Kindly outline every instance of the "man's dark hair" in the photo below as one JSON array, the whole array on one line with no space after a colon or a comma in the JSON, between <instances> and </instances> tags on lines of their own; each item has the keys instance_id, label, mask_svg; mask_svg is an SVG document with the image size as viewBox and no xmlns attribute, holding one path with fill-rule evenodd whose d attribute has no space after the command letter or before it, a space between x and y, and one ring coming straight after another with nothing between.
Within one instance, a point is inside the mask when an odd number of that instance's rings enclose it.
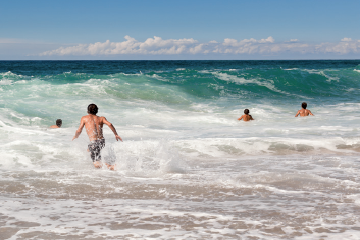
<instances>
[{"instance_id":1,"label":"man's dark hair","mask_svg":"<svg viewBox=\"0 0 360 240\"><path fill-rule=\"evenodd\" d=\"M305 102L302 103L302 108L305 109L307 108L307 103Z\"/></svg>"},{"instance_id":2,"label":"man's dark hair","mask_svg":"<svg viewBox=\"0 0 360 240\"><path fill-rule=\"evenodd\" d=\"M56 121L56 125L59 127L61 127L62 123L62 120L61 119L57 119Z\"/></svg>"},{"instance_id":3,"label":"man's dark hair","mask_svg":"<svg viewBox=\"0 0 360 240\"><path fill-rule=\"evenodd\" d=\"M88 113L91 114L96 115L98 111L98 109L97 105L93 104L90 104L88 107Z\"/></svg>"},{"instance_id":4,"label":"man's dark hair","mask_svg":"<svg viewBox=\"0 0 360 240\"><path fill-rule=\"evenodd\" d=\"M249 112L249 109L245 109L244 112L245 114L249 114L250 110Z\"/></svg>"}]
</instances>

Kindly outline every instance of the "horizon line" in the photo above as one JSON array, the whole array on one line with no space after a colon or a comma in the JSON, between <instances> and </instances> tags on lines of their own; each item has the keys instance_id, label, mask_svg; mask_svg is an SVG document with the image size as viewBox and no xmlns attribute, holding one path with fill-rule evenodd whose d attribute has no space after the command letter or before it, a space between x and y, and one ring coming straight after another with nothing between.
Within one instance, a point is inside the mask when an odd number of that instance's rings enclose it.
<instances>
[{"instance_id":1,"label":"horizon line","mask_svg":"<svg viewBox=\"0 0 360 240\"><path fill-rule=\"evenodd\" d=\"M324 59L318 58L320 59L20 59L4 60L0 59L0 61L320 61L318 60L325 61L334 61L343 60L356 61L360 60L360 58L356 59L340 59L342 58L336 59Z\"/></svg>"}]
</instances>

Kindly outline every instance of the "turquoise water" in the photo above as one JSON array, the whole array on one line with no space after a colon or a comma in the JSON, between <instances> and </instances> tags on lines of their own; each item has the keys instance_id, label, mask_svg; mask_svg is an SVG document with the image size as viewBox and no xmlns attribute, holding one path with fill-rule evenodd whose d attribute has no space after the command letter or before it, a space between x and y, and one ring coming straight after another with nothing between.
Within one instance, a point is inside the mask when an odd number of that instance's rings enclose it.
<instances>
[{"instance_id":1,"label":"turquoise water","mask_svg":"<svg viewBox=\"0 0 360 240\"><path fill-rule=\"evenodd\" d=\"M277 238L294 239L339 238L358 239L360 199L359 183L360 177L358 154L360 150L359 126L360 114L360 60L312 61L0 61L0 189L1 195L0 218L4 224L0 231L12 239L24 238L51 239L62 237L69 239L80 238L117 239L126 236L130 238L172 238L206 239L213 237L232 239L247 238L273 239ZM103 151L104 159L116 159L117 171L95 170L86 149L89 140L85 132L75 142L71 140L90 103L98 104L99 114L113 123L124 142L117 142L109 129L105 128L106 147ZM304 100L315 116L306 118L294 117ZM237 122L246 107L256 121L248 122ZM48 129L59 117L64 121L61 129Z\"/></svg>"},{"instance_id":2,"label":"turquoise water","mask_svg":"<svg viewBox=\"0 0 360 240\"><path fill-rule=\"evenodd\" d=\"M233 109L245 105L250 105L254 103L293 104L299 105L298 101L309 101L312 105L325 104L336 104L358 101L359 77L360 66L358 61L31 61L11 62L0 62L0 78L2 91L11 91L11 97L25 99L36 99L31 93L39 88L38 100L42 99L50 101L54 99L67 97L80 100L81 97L110 98L115 100L142 101L151 101L176 108L188 109L191 104L202 103L209 103L222 108ZM15 104L14 99L1 98L2 106L11 108L9 104ZM99 89L88 90L80 88L87 84ZM43 109L34 108L38 115ZM66 88L65 92L60 88Z\"/></svg>"}]
</instances>

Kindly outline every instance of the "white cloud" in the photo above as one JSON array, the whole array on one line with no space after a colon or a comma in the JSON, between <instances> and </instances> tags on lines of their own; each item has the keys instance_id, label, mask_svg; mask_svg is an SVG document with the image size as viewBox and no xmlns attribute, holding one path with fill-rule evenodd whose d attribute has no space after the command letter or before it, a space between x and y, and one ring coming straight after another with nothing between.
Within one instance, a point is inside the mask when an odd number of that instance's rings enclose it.
<instances>
[{"instance_id":1,"label":"white cloud","mask_svg":"<svg viewBox=\"0 0 360 240\"><path fill-rule=\"evenodd\" d=\"M342 42L334 43L322 43L315 46L315 48L317 52L328 53L347 54L352 53L360 53L360 41L353 40L350 38L345 38L340 41Z\"/></svg>"},{"instance_id":2,"label":"white cloud","mask_svg":"<svg viewBox=\"0 0 360 240\"><path fill-rule=\"evenodd\" d=\"M202 53L204 53L203 46L204 48L204 44L200 44L194 47L189 49L189 52L193 54Z\"/></svg>"},{"instance_id":3,"label":"white cloud","mask_svg":"<svg viewBox=\"0 0 360 240\"><path fill-rule=\"evenodd\" d=\"M253 38L240 40L225 38L223 42L211 41L204 43L200 43L192 38L186 39L164 39L156 36L146 39L143 43L129 36L124 36L125 40L121 42L112 42L108 41L88 44L80 44L75 46L63 47L41 53L40 56L61 56L72 55L76 56L87 55L97 56L102 55L127 55L131 54L148 55L160 55L197 54L253 54L268 55L288 52L317 54L318 53L334 53L339 54L360 53L360 41L349 38L343 38L339 43L322 43L318 44L300 43L296 38L286 42L275 42L274 38L270 36L267 38L258 40Z\"/></svg>"},{"instance_id":4,"label":"white cloud","mask_svg":"<svg viewBox=\"0 0 360 240\"><path fill-rule=\"evenodd\" d=\"M160 37L148 38L145 42L140 42L133 38L129 36L125 36L125 41L121 42L111 42L108 40L104 43L99 42L91 44L80 44L76 46L69 47L63 48L59 48L55 50L45 52L41 54L42 56L61 55L101 55L124 54L168 54L180 54L185 52L189 50L188 47L193 47L198 42L193 39L172 39L164 40Z\"/></svg>"}]
</instances>

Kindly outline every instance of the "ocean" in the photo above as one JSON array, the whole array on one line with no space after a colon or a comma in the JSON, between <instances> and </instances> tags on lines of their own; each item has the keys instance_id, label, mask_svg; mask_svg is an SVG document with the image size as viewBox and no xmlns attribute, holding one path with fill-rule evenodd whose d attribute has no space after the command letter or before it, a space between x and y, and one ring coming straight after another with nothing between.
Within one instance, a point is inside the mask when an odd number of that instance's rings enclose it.
<instances>
[{"instance_id":1,"label":"ocean","mask_svg":"<svg viewBox=\"0 0 360 240\"><path fill-rule=\"evenodd\" d=\"M0 239L250 239L360 239L360 60L331 60L285 61L0 61ZM71 141L82 117L87 114L87 106L94 102L99 108L98 115L106 117L115 127L123 142L117 141L109 128L104 126L106 145L102 152L103 161L116 164L116 171L94 168L87 149L89 139L84 130L78 139ZM314 116L294 118L302 103L306 101ZM237 121L247 107L255 120L249 122ZM62 119L63 125L58 129L50 129L57 119Z\"/></svg>"}]
</instances>

